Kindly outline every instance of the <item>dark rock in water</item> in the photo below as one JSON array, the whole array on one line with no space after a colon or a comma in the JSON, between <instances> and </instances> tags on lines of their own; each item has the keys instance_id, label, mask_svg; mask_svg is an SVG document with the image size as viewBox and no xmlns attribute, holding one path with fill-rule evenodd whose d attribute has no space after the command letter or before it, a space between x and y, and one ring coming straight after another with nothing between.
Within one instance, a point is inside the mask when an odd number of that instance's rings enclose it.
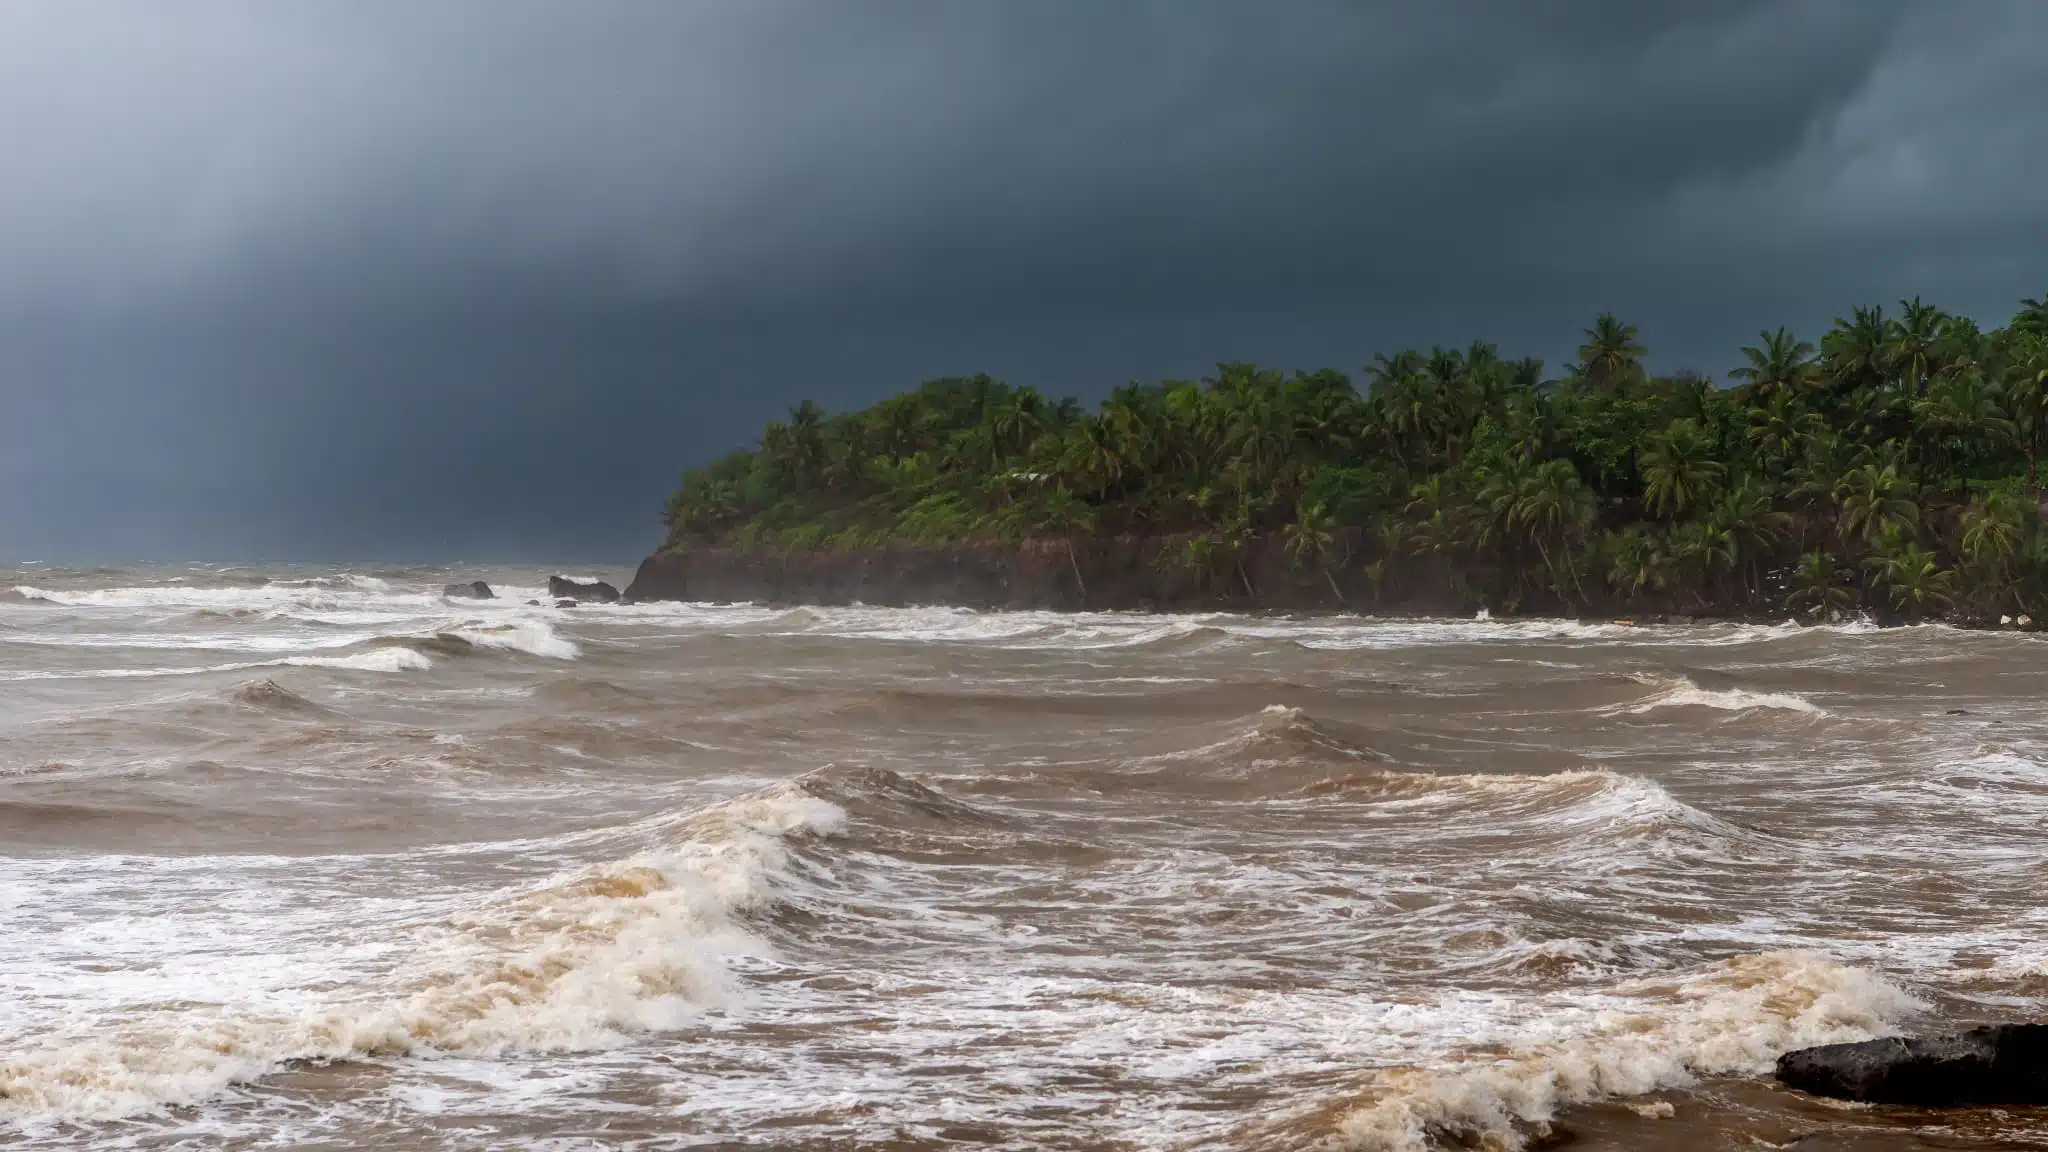
<instances>
[{"instance_id":1,"label":"dark rock in water","mask_svg":"<svg viewBox=\"0 0 2048 1152\"><path fill-rule=\"evenodd\" d=\"M548 585L550 595L560 599L568 599L606 603L617 603L620 599L619 589L606 582L581 583L558 576L551 576Z\"/></svg>"},{"instance_id":2,"label":"dark rock in water","mask_svg":"<svg viewBox=\"0 0 2048 1152\"><path fill-rule=\"evenodd\" d=\"M554 606L558 608L573 608L578 606L581 602L577 600L564 598L556 600Z\"/></svg>"},{"instance_id":3,"label":"dark rock in water","mask_svg":"<svg viewBox=\"0 0 2048 1152\"><path fill-rule=\"evenodd\" d=\"M465 584L451 584L444 587L444 596L451 598L465 598L485 600L496 598L494 592L486 582L480 580Z\"/></svg>"},{"instance_id":4,"label":"dark rock in water","mask_svg":"<svg viewBox=\"0 0 2048 1152\"><path fill-rule=\"evenodd\" d=\"M1775 1071L1777 1079L1789 1087L1818 1095L1863 1102L1936 1107L2048 1104L2048 1024L2017 1024L1980 1027L1956 1035L1926 1038L1894 1037L1866 1042L1831 1045L1790 1052L1778 1058Z\"/></svg>"},{"instance_id":5,"label":"dark rock in water","mask_svg":"<svg viewBox=\"0 0 2048 1152\"><path fill-rule=\"evenodd\" d=\"M524 603L528 606L542 606L541 601L530 599Z\"/></svg>"},{"instance_id":6,"label":"dark rock in water","mask_svg":"<svg viewBox=\"0 0 2048 1152\"><path fill-rule=\"evenodd\" d=\"M1956 708L1954 709L1948 709L1945 714L1950 715L1970 715L1969 711L1965 709Z\"/></svg>"}]
</instances>

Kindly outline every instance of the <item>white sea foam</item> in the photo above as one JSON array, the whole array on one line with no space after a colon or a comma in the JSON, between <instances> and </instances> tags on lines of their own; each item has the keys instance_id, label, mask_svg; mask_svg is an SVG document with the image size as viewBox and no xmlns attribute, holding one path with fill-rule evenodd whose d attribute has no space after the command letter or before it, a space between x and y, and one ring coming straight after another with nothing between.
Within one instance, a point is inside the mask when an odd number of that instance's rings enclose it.
<instances>
[{"instance_id":1,"label":"white sea foam","mask_svg":"<svg viewBox=\"0 0 2048 1152\"><path fill-rule=\"evenodd\" d=\"M351 584L310 583L292 584L276 583L252 586L222 587L196 587L180 584L166 584L70 590L46 589L28 585L16 585L13 591L25 598L65 607L101 609L217 611L384 607L429 610L437 606L438 598L423 593L401 593Z\"/></svg>"},{"instance_id":2,"label":"white sea foam","mask_svg":"<svg viewBox=\"0 0 2048 1152\"><path fill-rule=\"evenodd\" d=\"M673 844L558 877L539 887L500 894L437 927L425 926L420 949L369 987L354 987L291 1014L262 1005L173 1005L123 1013L120 1020L85 1019L30 1035L7 1037L0 1063L0 1117L18 1123L126 1116L197 1101L294 1061L377 1056L569 1051L609 1046L634 1033L680 1027L729 995L723 959L767 948L738 918L773 900L790 873L786 837L831 833L845 820L841 810L789 784L688 815Z\"/></svg>"},{"instance_id":3,"label":"white sea foam","mask_svg":"<svg viewBox=\"0 0 2048 1152\"><path fill-rule=\"evenodd\" d=\"M1714 647L1760 643L1799 633L1799 624L1738 624L1650 627L1599 621L1389 618L1342 616L1260 621L1228 613L1175 614L1115 612L980 611L946 607L813 606L794 610L774 610L755 605L659 602L625 606L612 616L688 627L743 628L749 631L946 644L985 644L1011 648L1073 650L1143 647L1208 633L1223 641L1263 640L1289 642L1324 651L1381 650L1490 643L1607 643Z\"/></svg>"},{"instance_id":4,"label":"white sea foam","mask_svg":"<svg viewBox=\"0 0 2048 1152\"><path fill-rule=\"evenodd\" d=\"M1735 958L1684 979L1626 986L1615 995L1554 1013L1524 1030L1527 1037L1505 1056L1451 1060L1379 1074L1368 1097L1337 1125L1342 1146L1367 1152L1428 1152L1442 1136L1483 1148L1520 1149L1531 1134L1542 1134L1561 1108L1687 1085L1701 1075L1766 1073L1776 1056L1792 1048L1866 1038L1923 1007L1915 998L1871 971L1844 966L1810 953L1780 952Z\"/></svg>"},{"instance_id":5,"label":"white sea foam","mask_svg":"<svg viewBox=\"0 0 2048 1152\"><path fill-rule=\"evenodd\" d=\"M132 649L165 651L290 652L317 651L349 647L377 638L373 632L314 633L298 630L260 632L246 629L239 631L155 633L140 631L117 633L72 633L8 636L9 643L40 647L94 649Z\"/></svg>"},{"instance_id":6,"label":"white sea foam","mask_svg":"<svg viewBox=\"0 0 2048 1152\"><path fill-rule=\"evenodd\" d=\"M333 669L378 672L424 671L433 667L433 660L424 653L402 646L392 646L344 656L295 656L276 662L285 666L329 668Z\"/></svg>"},{"instance_id":7,"label":"white sea foam","mask_svg":"<svg viewBox=\"0 0 2048 1152\"><path fill-rule=\"evenodd\" d=\"M1647 713L1661 708L1702 707L1725 711L1772 710L1795 712L1820 717L1829 715L1826 710L1795 693L1755 692L1742 689L1706 689L1683 677L1668 679L1653 679L1648 682L1660 686L1660 690L1647 699L1608 710L1637 714Z\"/></svg>"},{"instance_id":8,"label":"white sea foam","mask_svg":"<svg viewBox=\"0 0 2048 1152\"><path fill-rule=\"evenodd\" d=\"M392 646L354 654L335 656L295 656L272 660L196 666L143 668L103 668L79 670L28 670L0 672L0 682L54 680L142 679L169 678L231 673L279 667L299 667L387 673L422 671L433 667L432 658L423 653L403 646Z\"/></svg>"},{"instance_id":9,"label":"white sea foam","mask_svg":"<svg viewBox=\"0 0 2048 1152\"><path fill-rule=\"evenodd\" d=\"M545 620L522 620L502 625L473 625L455 629L452 634L478 647L522 652L558 660L576 660L581 654L580 646L560 636Z\"/></svg>"}]
</instances>

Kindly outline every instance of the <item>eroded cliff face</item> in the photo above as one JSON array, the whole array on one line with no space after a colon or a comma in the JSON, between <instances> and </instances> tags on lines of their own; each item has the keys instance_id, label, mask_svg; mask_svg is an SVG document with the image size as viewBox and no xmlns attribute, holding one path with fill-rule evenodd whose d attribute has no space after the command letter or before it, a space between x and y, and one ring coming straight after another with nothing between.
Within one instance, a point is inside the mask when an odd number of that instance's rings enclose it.
<instances>
[{"instance_id":1,"label":"eroded cliff face","mask_svg":"<svg viewBox=\"0 0 2048 1152\"><path fill-rule=\"evenodd\" d=\"M1447 574L1411 572L1401 587L1380 598L1359 557L1321 567L1295 564L1278 537L1253 541L1239 557L1194 569L1181 559L1182 540L1120 537L956 547L782 552L697 548L652 554L642 563L625 595L628 600L951 606L1019 610L1359 610L1449 613L1472 611Z\"/></svg>"}]
</instances>

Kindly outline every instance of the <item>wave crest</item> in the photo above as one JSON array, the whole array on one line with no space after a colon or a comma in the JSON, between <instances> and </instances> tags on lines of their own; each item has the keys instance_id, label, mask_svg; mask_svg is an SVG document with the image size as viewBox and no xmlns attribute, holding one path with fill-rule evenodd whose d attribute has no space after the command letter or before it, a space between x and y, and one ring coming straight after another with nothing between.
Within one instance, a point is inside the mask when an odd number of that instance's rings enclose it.
<instances>
[{"instance_id":1,"label":"wave crest","mask_svg":"<svg viewBox=\"0 0 2048 1152\"><path fill-rule=\"evenodd\" d=\"M1547 1133L1562 1108L1686 1085L1701 1075L1762 1075L1781 1052L1805 1046L1864 1039L1924 1006L1876 973L1831 962L1811 953L1777 952L1735 957L1682 980L1629 985L1597 1007L1574 1010L1574 1019L1549 1021L1543 1031L1566 1030L1565 1038L1522 1048L1502 1058L1477 1057L1471 1064L1392 1070L1379 1074L1366 1099L1336 1125L1340 1147L1367 1152L1425 1152L1444 1143L1515 1151Z\"/></svg>"},{"instance_id":2,"label":"wave crest","mask_svg":"<svg viewBox=\"0 0 2048 1152\"><path fill-rule=\"evenodd\" d=\"M582 652L577 644L562 637L545 620L522 620L502 625L473 625L455 629L450 635L480 648L519 652L556 660L577 660Z\"/></svg>"},{"instance_id":3,"label":"wave crest","mask_svg":"<svg viewBox=\"0 0 2048 1152\"><path fill-rule=\"evenodd\" d=\"M18 1041L0 1062L0 1117L21 1120L112 1118L190 1103L293 1063L427 1052L487 1056L513 1051L585 1050L614 1044L631 1034L682 1027L728 994L725 957L766 949L743 919L775 901L790 876L789 839L838 832L846 814L795 784L787 784L678 817L675 843L564 875L536 888L503 894L433 930L425 947L377 986L294 1017L230 1010L167 1009L170 1019L135 1021L90 1036L67 1031Z\"/></svg>"},{"instance_id":4,"label":"wave crest","mask_svg":"<svg viewBox=\"0 0 2048 1152\"><path fill-rule=\"evenodd\" d=\"M1660 690L1646 699L1612 708L1607 711L1641 714L1664 708L1701 707L1724 711L1774 710L1800 713L1816 717L1827 717L1829 712L1801 696L1792 693L1754 692L1739 688L1721 689L1704 688L1683 676L1674 678L1658 678L1645 681Z\"/></svg>"}]
</instances>

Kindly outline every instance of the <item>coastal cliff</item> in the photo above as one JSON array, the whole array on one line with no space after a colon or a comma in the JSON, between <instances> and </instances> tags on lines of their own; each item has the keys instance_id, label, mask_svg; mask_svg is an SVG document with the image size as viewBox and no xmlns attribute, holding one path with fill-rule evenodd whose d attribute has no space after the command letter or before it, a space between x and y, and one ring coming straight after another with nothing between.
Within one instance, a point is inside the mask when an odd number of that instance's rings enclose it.
<instances>
[{"instance_id":1,"label":"coastal cliff","mask_svg":"<svg viewBox=\"0 0 2048 1152\"><path fill-rule=\"evenodd\" d=\"M1424 614L1465 613L1481 607L1460 592L1447 574L1410 573L1400 589L1376 595L1368 566L1356 561L1309 569L1292 562L1281 540L1272 536L1253 540L1235 558L1193 567L1182 561L1183 539L1105 536L1075 541L1049 540L923 548L897 547L856 550L744 550L715 546L658 552L644 559L624 596L630 601L762 602L837 605L860 603L881 606L933 605L1012 610L1225 610L1372 611Z\"/></svg>"}]
</instances>

